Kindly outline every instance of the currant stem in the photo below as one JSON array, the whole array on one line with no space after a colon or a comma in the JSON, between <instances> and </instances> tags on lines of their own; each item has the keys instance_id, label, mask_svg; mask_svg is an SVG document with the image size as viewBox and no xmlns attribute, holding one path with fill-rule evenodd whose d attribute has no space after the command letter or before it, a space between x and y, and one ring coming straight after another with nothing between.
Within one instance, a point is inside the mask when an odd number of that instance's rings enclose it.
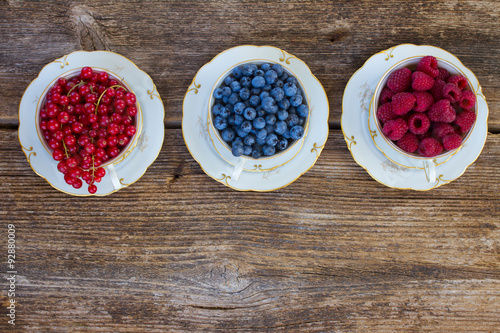
<instances>
[{"instance_id":1,"label":"currant stem","mask_svg":"<svg viewBox=\"0 0 500 333\"><path fill-rule=\"evenodd\" d=\"M97 114L99 104L101 100L101 99L103 96L107 91L108 90L112 88L119 87L117 88L122 88L126 91L127 89L121 85L113 85L113 86L106 88L100 96L96 104L95 110L95 114Z\"/></svg>"}]
</instances>

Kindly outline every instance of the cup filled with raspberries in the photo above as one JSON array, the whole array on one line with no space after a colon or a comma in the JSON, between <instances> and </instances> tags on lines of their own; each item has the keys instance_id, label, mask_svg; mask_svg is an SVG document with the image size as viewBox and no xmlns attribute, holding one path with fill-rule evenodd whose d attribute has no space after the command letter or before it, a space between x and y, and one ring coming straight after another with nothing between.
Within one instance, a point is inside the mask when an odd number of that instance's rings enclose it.
<instances>
[{"instance_id":1,"label":"cup filled with raspberries","mask_svg":"<svg viewBox=\"0 0 500 333\"><path fill-rule=\"evenodd\" d=\"M398 155L404 155L407 160L414 160L413 165L417 166L420 160L442 160L450 157L461 148L472 132L477 113L476 96L466 76L454 65L450 62L428 55L427 56L411 57L400 62L387 71L377 85L372 103L370 118L374 120L377 131L382 134L383 144L372 135L376 144L388 157L395 156L395 161L399 159ZM424 163L424 169L431 168L436 164ZM433 181L433 177L429 177L428 181Z\"/></svg>"},{"instance_id":2,"label":"cup filled with raspberries","mask_svg":"<svg viewBox=\"0 0 500 333\"><path fill-rule=\"evenodd\" d=\"M135 145L141 128L141 112L135 95L127 85L110 72L100 69L88 67L83 67L71 71L55 79L44 91L38 105L36 115L36 125L41 142L57 163L57 168L66 183L76 189L86 186L89 194L96 194L98 184L106 174L106 168L111 165L122 161L131 151Z\"/></svg>"},{"instance_id":3,"label":"cup filled with raspberries","mask_svg":"<svg viewBox=\"0 0 500 333\"><path fill-rule=\"evenodd\" d=\"M251 160L263 160L282 156L292 150L297 150L296 144L305 137L308 121L309 107L305 92L300 82L295 75L281 64L268 61L251 61L236 65L221 76L214 86L209 103L209 126L213 128L208 133L215 133L217 145L228 152L234 158L240 158L240 161Z\"/></svg>"}]
</instances>

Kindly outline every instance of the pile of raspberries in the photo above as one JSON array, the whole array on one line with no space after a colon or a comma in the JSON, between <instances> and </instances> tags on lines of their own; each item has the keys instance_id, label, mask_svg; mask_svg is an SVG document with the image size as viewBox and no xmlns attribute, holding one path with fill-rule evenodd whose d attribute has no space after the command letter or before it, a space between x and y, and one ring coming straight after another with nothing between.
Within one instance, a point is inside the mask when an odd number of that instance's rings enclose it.
<instances>
[{"instance_id":1,"label":"pile of raspberries","mask_svg":"<svg viewBox=\"0 0 500 333\"><path fill-rule=\"evenodd\" d=\"M401 149L409 153L415 153L425 157L433 157L439 155L445 150L453 150L461 146L463 138L472 127L476 118L474 108L476 101L475 94L468 89L468 81L463 75L452 75L446 70L438 67L437 59L432 56L424 56L417 65L416 70L412 72L409 68L403 68L396 70L390 74L386 85L381 92L377 112L377 116L382 126L382 132Z\"/></svg>"}]
</instances>

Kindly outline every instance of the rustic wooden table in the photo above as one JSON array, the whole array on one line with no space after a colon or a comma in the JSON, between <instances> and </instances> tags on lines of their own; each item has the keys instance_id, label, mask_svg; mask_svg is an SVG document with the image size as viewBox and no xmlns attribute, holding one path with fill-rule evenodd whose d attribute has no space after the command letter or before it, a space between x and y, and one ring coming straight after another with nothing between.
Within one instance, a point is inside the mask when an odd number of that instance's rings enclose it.
<instances>
[{"instance_id":1,"label":"rustic wooden table","mask_svg":"<svg viewBox=\"0 0 500 333\"><path fill-rule=\"evenodd\" d=\"M8 323L9 283L2 283L0 331L41 332L227 332L231 331L406 332L500 332L500 23L499 1L286 1L261 3L228 1L197 2L185 1L37 1L5 0L0 2L0 195L2 280L7 282L8 224L16 226L15 326ZM277 46L304 60L326 89L330 110L328 141L319 159L311 170L284 189L264 193L234 191L208 177L186 149L181 132L182 104L186 90L199 68L225 49L244 44ZM349 78L373 54L402 43L435 45L454 54L478 77L489 105L489 132L483 152L458 180L427 192L393 189L376 182L351 157L340 127L342 95ZM77 50L109 50L125 56L152 77L165 105L165 141L157 159L138 182L107 197L78 198L59 192L32 171L18 142L18 106L25 89L47 63Z\"/></svg>"}]
</instances>

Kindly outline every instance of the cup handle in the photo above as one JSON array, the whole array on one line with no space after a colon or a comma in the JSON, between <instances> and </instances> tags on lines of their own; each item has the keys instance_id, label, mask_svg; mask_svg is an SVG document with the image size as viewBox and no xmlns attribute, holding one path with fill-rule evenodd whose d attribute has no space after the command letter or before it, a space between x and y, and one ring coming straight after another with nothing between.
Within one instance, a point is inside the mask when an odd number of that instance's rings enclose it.
<instances>
[{"instance_id":1,"label":"cup handle","mask_svg":"<svg viewBox=\"0 0 500 333\"><path fill-rule=\"evenodd\" d=\"M435 165L432 160L425 160L424 162L423 160L423 165L426 178L428 183L432 183L436 181L436 174Z\"/></svg>"},{"instance_id":2,"label":"cup handle","mask_svg":"<svg viewBox=\"0 0 500 333\"><path fill-rule=\"evenodd\" d=\"M113 186L116 190L120 189L122 186L119 180L118 176L114 167L111 163L110 165L107 166L107 172L109 175L112 182Z\"/></svg>"},{"instance_id":3,"label":"cup handle","mask_svg":"<svg viewBox=\"0 0 500 333\"><path fill-rule=\"evenodd\" d=\"M242 172L244 167L247 160L248 159L242 158L240 157L238 162L234 167L231 177L231 179L236 180L238 180Z\"/></svg>"}]
</instances>

